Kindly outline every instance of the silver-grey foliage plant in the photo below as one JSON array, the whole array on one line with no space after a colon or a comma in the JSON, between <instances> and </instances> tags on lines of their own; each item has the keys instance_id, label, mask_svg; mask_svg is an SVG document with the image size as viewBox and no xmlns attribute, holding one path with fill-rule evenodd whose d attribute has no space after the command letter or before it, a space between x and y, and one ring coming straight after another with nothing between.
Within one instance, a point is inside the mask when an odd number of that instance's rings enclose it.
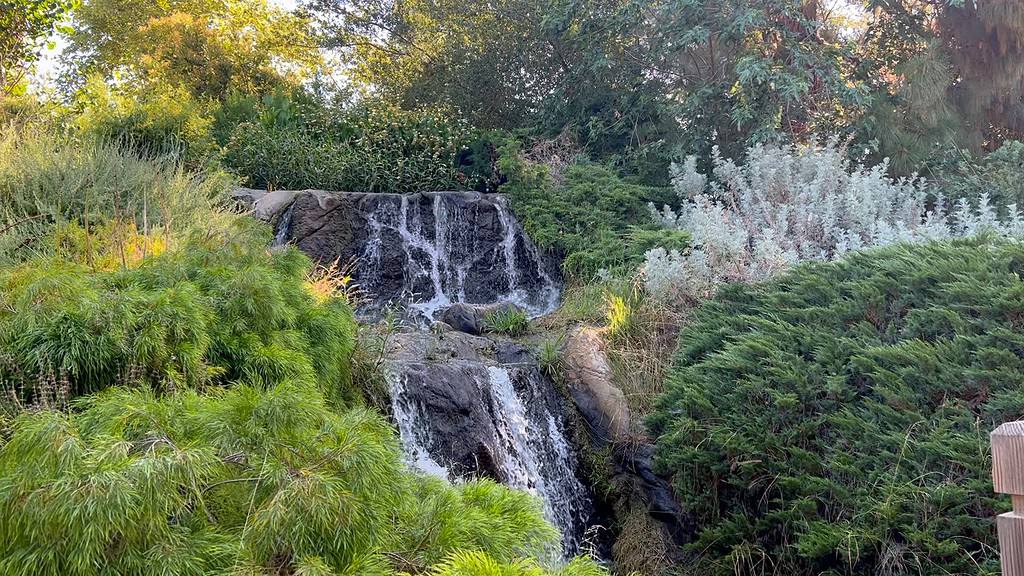
<instances>
[{"instance_id":1,"label":"silver-grey foliage plant","mask_svg":"<svg viewBox=\"0 0 1024 576\"><path fill-rule=\"evenodd\" d=\"M930 196L926 181L917 177L894 179L886 175L887 161L871 167L851 164L844 146L833 140L822 146L755 146L749 149L745 165L720 157L716 148L712 159L713 179L699 172L694 156L671 168L672 184L682 203L680 210L649 205L655 218L667 227L689 232L693 248L685 252L656 248L647 252L643 270L648 291L659 298L707 298L724 282L752 282L766 279L799 262L833 260L855 250L901 242L918 242L986 233L1018 237L1024 235L1024 218L1015 205L1008 206L1007 218L1000 220L985 194L974 206L963 200L950 205L940 196Z\"/></svg>"}]
</instances>

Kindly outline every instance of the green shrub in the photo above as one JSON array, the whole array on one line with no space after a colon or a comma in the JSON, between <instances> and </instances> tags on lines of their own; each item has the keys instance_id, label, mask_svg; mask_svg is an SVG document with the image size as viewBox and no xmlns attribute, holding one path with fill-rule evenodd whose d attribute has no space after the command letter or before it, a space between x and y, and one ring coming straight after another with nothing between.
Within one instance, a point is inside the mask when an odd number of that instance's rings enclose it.
<instances>
[{"instance_id":1,"label":"green shrub","mask_svg":"<svg viewBox=\"0 0 1024 576\"><path fill-rule=\"evenodd\" d=\"M174 156L193 166L199 166L216 157L218 152L212 129L215 103L197 100L187 89L159 84L143 89L127 90L111 89L99 78L91 78L77 98L76 105L80 112L73 122L84 137L127 147L140 156Z\"/></svg>"},{"instance_id":2,"label":"green shrub","mask_svg":"<svg viewBox=\"0 0 1024 576\"><path fill-rule=\"evenodd\" d=\"M993 517L1007 506L992 493L988 433L1000 423L1024 416L1024 333L1020 330L1024 298L1024 245L983 238L913 246L901 245L856 254L836 263L804 265L767 284L728 286L699 310L682 335L675 366L653 422L661 469L674 475L677 493L701 529L691 549L698 556L691 573L724 575L756 573L756 566L772 566L772 572L800 575L953 574L996 575L999 571Z\"/></svg>"},{"instance_id":3,"label":"green shrub","mask_svg":"<svg viewBox=\"0 0 1024 576\"><path fill-rule=\"evenodd\" d=\"M664 201L669 190L626 183L611 169L599 165L579 164L568 167L562 177L562 182L555 182L546 167L522 160L514 148L506 147L502 152L502 170L509 179L500 189L509 195L512 207L531 239L540 246L561 252L564 257L562 270L571 278L588 279L601 270L619 267L631 267L643 262L645 251L658 246L683 250L688 244L687 235L678 231L664 230L654 225L648 203Z\"/></svg>"},{"instance_id":4,"label":"green shrub","mask_svg":"<svg viewBox=\"0 0 1024 576\"><path fill-rule=\"evenodd\" d=\"M1001 217L1006 217L1006 207L1014 203L1019 208L1024 209L1024 143L1016 141L1009 140L1004 142L1000 148L980 158L962 157L955 163L955 167L939 175L941 190L947 198L953 200L965 198L973 204L977 203L982 194L986 194Z\"/></svg>"},{"instance_id":5,"label":"green shrub","mask_svg":"<svg viewBox=\"0 0 1024 576\"><path fill-rule=\"evenodd\" d=\"M468 126L441 113L403 111L385 104L369 103L327 119L311 114L308 122L297 127L294 123L262 120L242 124L233 133L226 146L224 164L253 187L267 189L299 189L312 188L348 191L405 193L436 190L485 189L491 176L480 160L487 148Z\"/></svg>"},{"instance_id":6,"label":"green shrub","mask_svg":"<svg viewBox=\"0 0 1024 576\"><path fill-rule=\"evenodd\" d=\"M62 385L73 396L120 384L146 384L163 391L235 383L270 386L286 380L321 384L331 398L351 397L349 366L355 339L355 325L350 308L342 298L318 295L307 279L309 260L294 248L272 253L263 248L270 240L269 230L239 217L221 231L208 230L179 247L141 260L100 259L86 250L92 246L80 235L66 234L61 249L63 255L0 269L0 382L24 393L30 402L42 386ZM89 266L90 257L93 264L109 261L110 270Z\"/></svg>"},{"instance_id":7,"label":"green shrub","mask_svg":"<svg viewBox=\"0 0 1024 576\"><path fill-rule=\"evenodd\" d=\"M455 485L405 472L392 428L379 416L358 408L335 413L314 386L288 379L270 386L243 385L202 394L192 390L163 395L146 388L115 388L79 402L77 413L47 411L24 414L15 421L0 450L0 572L6 574L80 576L106 574L335 574L384 575L436 573L486 576L490 574L589 576L603 573L592 562L578 561L564 571L528 570L558 537L543 519L539 502L524 492L513 491L485 480ZM465 564L468 553L487 569Z\"/></svg>"},{"instance_id":8,"label":"green shrub","mask_svg":"<svg viewBox=\"0 0 1024 576\"><path fill-rule=\"evenodd\" d=\"M131 221L140 230L153 232L165 237L175 236L204 220L231 184L231 179L221 172L211 170L187 171L168 157L144 159L117 144L89 141L81 144L41 128L9 128L0 133L0 264L52 252L52 247L45 242L55 228L69 224L99 225L111 220Z\"/></svg>"},{"instance_id":9,"label":"green shrub","mask_svg":"<svg viewBox=\"0 0 1024 576\"><path fill-rule=\"evenodd\" d=\"M509 306L500 308L487 314L484 320L485 327L490 332L502 334L512 337L517 337L526 333L529 329L529 319L526 312L518 307Z\"/></svg>"}]
</instances>

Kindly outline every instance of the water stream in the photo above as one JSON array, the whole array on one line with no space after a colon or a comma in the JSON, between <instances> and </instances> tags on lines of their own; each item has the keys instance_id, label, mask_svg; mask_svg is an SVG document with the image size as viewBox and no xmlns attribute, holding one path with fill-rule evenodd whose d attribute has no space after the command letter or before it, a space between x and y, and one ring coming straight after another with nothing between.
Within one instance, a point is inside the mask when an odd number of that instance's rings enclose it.
<instances>
[{"instance_id":1,"label":"water stream","mask_svg":"<svg viewBox=\"0 0 1024 576\"><path fill-rule=\"evenodd\" d=\"M495 349L515 344L471 337L447 354L429 352L443 343L423 328L437 319L440 311L456 302L485 305L511 303L538 317L556 308L560 294L557 264L545 259L526 235L501 195L452 192L423 193L411 195L301 192L277 221L276 244L294 243L320 260L354 261L357 284L370 296L369 315L397 302L422 330L405 334L418 344L412 357L390 362L392 410L408 462L424 472L456 482L479 476L489 476L509 486L531 492L542 500L545 517L563 532L563 553L575 554L592 511L589 490L578 480L576 457L566 437L565 414L560 394L536 366L518 360L504 364L493 357Z\"/></svg>"},{"instance_id":2,"label":"water stream","mask_svg":"<svg viewBox=\"0 0 1024 576\"><path fill-rule=\"evenodd\" d=\"M483 400L482 407L492 420L476 440L483 444L499 481L508 486L530 492L541 499L545 518L562 532L562 552L570 556L579 550L580 538L592 511L589 492L577 478L577 461L566 437L562 414L551 409L549 396L557 393L535 368L511 367L497 365L470 371L473 386ZM452 414L439 414L420 401L418 395L410 393L410 387L428 383L412 380L398 366L391 378L392 408L408 463L426 473L456 482L478 475L479 471L465 470L444 460L448 439L435 431L439 418L451 418Z\"/></svg>"}]
</instances>

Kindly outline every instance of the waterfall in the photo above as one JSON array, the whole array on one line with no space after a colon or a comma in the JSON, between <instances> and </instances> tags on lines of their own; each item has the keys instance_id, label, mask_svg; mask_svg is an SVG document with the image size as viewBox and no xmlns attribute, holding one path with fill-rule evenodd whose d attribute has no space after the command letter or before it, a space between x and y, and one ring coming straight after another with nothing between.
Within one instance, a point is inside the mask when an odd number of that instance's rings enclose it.
<instances>
[{"instance_id":1,"label":"waterfall","mask_svg":"<svg viewBox=\"0 0 1024 576\"><path fill-rule=\"evenodd\" d=\"M290 225L293 215L295 206L294 203L287 207L281 216L275 233L274 246L280 246L287 243L290 231Z\"/></svg>"},{"instance_id":2,"label":"waterfall","mask_svg":"<svg viewBox=\"0 0 1024 576\"><path fill-rule=\"evenodd\" d=\"M581 516L590 506L586 491L576 476L576 462L566 440L562 429L549 409L544 408L532 418L528 415L522 400L513 387L507 368L491 366L488 370L490 396L494 413L498 416L496 426L503 456L497 463L505 475L504 482L511 487L527 490L543 499L545 515L549 521L560 528L563 534L563 547L575 551L580 545L574 533L587 518ZM526 385L531 387L529 396L534 397L540 394L535 377L525 378Z\"/></svg>"},{"instance_id":3,"label":"waterfall","mask_svg":"<svg viewBox=\"0 0 1024 576\"><path fill-rule=\"evenodd\" d=\"M478 305L513 304L535 317L554 310L560 297L559 268L529 240L502 195L465 192L441 192L404 195L301 191L277 221L276 244L293 243L318 261L354 262L355 283L369 296L359 312L369 319L396 303L417 326L433 323L444 308L456 302ZM405 346L401 359L389 354L392 412L408 463L426 473L457 482L476 477L489 477L515 488L529 491L541 500L545 517L561 531L563 553L574 554L593 511L589 490L578 480L576 459L567 439L563 398L536 366L520 363L532 353L519 344L454 332L441 337L423 329L395 335Z\"/></svg>"},{"instance_id":4,"label":"waterfall","mask_svg":"<svg viewBox=\"0 0 1024 576\"><path fill-rule=\"evenodd\" d=\"M345 210L329 210L330 215L339 214L338 228L345 233L313 241L312 236L323 234L324 220L310 218L310 235L300 226L292 225L295 203L279 218L275 243L296 242L301 248L316 255L334 242L343 241L336 254L341 261L355 260L356 282L371 298L370 308L379 310L392 303L400 303L416 317L431 322L440 310L456 302L479 304L509 303L519 306L535 317L549 312L557 306L560 292L556 266L546 259L526 235L501 196L493 194L439 192L407 195L379 194L337 194L329 197L330 201L343 201Z\"/></svg>"},{"instance_id":5,"label":"waterfall","mask_svg":"<svg viewBox=\"0 0 1024 576\"><path fill-rule=\"evenodd\" d=\"M390 374L392 407L393 417L397 426L404 453L410 465L419 470L436 477L448 480L452 479L449 470L433 459L428 448L430 436L430 429L422 425L418 411L409 398L406 391L407 379L405 375L399 374Z\"/></svg>"},{"instance_id":6,"label":"waterfall","mask_svg":"<svg viewBox=\"0 0 1024 576\"><path fill-rule=\"evenodd\" d=\"M570 555L578 552L583 531L592 511L589 493L577 477L577 462L566 438L564 418L558 408L557 392L535 367L471 364L458 364L456 368L445 370L443 365L395 365L390 376L393 412L408 463L422 472L457 482L489 471L505 485L530 492L542 501L544 517L561 531L563 554ZM466 426L452 407L432 405L434 395L423 390L438 385L438 381L453 381L473 392L473 405L480 426ZM452 445L457 441L472 446L474 462L468 463L450 461L460 456L453 454ZM461 430L459 439L445 436L452 429ZM481 467L480 454L486 454L487 465Z\"/></svg>"}]
</instances>

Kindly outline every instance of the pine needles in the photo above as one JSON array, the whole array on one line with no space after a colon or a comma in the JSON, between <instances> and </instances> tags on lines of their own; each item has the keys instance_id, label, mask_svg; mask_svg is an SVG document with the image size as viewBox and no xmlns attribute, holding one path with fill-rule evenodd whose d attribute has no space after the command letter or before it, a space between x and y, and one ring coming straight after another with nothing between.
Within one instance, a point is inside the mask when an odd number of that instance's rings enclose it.
<instances>
[{"instance_id":1,"label":"pine needles","mask_svg":"<svg viewBox=\"0 0 1024 576\"><path fill-rule=\"evenodd\" d=\"M499 574L547 575L535 561L557 538L533 497L484 481L457 486L411 474L403 467L393 430L380 416L360 408L335 412L313 385L285 381L270 388L247 385L202 394L191 390L165 396L147 388L115 388L81 401L78 414L46 411L19 416L0 457L0 573L54 575L128 574L258 574L281 573L368 574L425 573L435 567L444 574L490 574L454 568L468 555L500 570ZM595 565L580 561L575 569L553 574L600 575Z\"/></svg>"},{"instance_id":2,"label":"pine needles","mask_svg":"<svg viewBox=\"0 0 1024 576\"><path fill-rule=\"evenodd\" d=\"M1024 415L1024 340L1020 332L1024 287L1020 277L1024 248L1018 243L987 238L913 246L903 245L855 254L837 263L804 265L764 285L729 285L696 313L695 321L683 331L674 369L654 420L661 467L674 474L678 497L696 515L701 531L691 550L699 555L692 573L719 575L762 573L875 575L888 573L995 575L999 569L991 519L1006 506L992 495L987 433L998 424Z\"/></svg>"}]
</instances>

